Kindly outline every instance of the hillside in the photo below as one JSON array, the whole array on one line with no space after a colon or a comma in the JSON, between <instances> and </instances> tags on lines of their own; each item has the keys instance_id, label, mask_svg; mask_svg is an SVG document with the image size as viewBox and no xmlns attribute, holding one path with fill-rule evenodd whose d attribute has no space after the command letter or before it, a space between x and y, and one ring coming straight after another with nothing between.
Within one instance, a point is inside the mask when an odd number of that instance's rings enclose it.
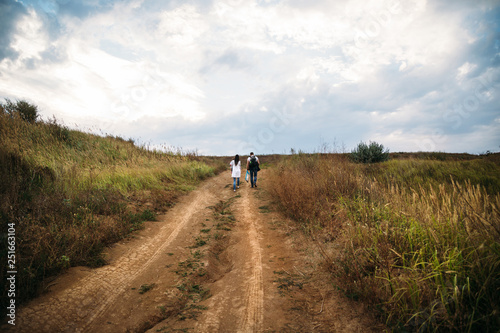
<instances>
[{"instance_id":1,"label":"hillside","mask_svg":"<svg viewBox=\"0 0 500 333\"><path fill-rule=\"evenodd\" d=\"M94 267L103 265L102 251L105 246L125 237L131 232L141 228L143 221L154 220L157 213L165 210L175 202L176 197L193 189L198 182L219 172L223 166L215 160L180 151L161 152L136 146L133 141L111 136L105 137L69 129L54 119L43 121L35 114L28 118L16 104L8 102L0 107L0 214L2 222L2 239L0 251L2 258L15 251L15 260L12 271L16 270L16 301L22 303L36 295L45 288L41 282L71 266L84 265ZM6 271L1 270L2 296L7 296ZM8 230L15 239L15 246L8 251L7 244ZM2 311L6 310L6 304L2 304ZM8 301L7 297L2 297L2 302Z\"/></svg>"}]
</instances>

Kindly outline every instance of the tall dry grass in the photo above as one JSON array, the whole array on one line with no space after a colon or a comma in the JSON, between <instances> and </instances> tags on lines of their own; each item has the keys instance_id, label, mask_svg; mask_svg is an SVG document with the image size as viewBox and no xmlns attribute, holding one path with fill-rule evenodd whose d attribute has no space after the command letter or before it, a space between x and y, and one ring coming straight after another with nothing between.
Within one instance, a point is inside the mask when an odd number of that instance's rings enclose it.
<instances>
[{"instance_id":1,"label":"tall dry grass","mask_svg":"<svg viewBox=\"0 0 500 333\"><path fill-rule=\"evenodd\" d=\"M278 198L283 210L300 222L305 231L316 239L321 240L326 268L332 272L332 279L349 296L371 304L388 324L396 330L408 331L497 332L500 328L500 194L493 193L500 174L498 166L485 161L393 161L369 166L349 163L342 155L292 155L274 169L272 176L272 192ZM468 177L471 162L477 166L478 174Z\"/></svg>"}]
</instances>

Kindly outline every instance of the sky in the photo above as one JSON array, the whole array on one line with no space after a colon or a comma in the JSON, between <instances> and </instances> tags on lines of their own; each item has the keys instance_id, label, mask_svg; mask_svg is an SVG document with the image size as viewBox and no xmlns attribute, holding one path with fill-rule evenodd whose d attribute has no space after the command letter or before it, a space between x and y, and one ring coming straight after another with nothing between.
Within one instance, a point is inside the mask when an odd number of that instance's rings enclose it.
<instances>
[{"instance_id":1,"label":"sky","mask_svg":"<svg viewBox=\"0 0 500 333\"><path fill-rule=\"evenodd\" d=\"M434 151L478 154L500 151L500 0L434 0L188 0L184 1L136 0L95 0L81 1L59 0L0 0L0 100L25 100L38 106L42 119L55 119L70 128L133 139L138 144L157 149L179 149L204 155L284 154L292 151L316 152L351 151L358 143L374 141L394 152Z\"/></svg>"}]
</instances>

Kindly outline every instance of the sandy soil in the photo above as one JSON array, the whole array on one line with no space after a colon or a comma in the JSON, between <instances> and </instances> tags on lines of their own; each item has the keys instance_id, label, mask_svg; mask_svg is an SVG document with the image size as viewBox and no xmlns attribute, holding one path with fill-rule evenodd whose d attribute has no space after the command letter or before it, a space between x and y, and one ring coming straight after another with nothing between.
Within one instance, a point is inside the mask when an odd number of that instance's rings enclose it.
<instances>
[{"instance_id":1,"label":"sandy soil","mask_svg":"<svg viewBox=\"0 0 500 333\"><path fill-rule=\"evenodd\" d=\"M95 269L76 267L56 279L49 291L21 308L17 314L17 325L10 331L21 332L261 332L379 332L383 330L362 306L339 294L329 280L318 268L318 251L311 242L292 230L279 213L271 210L270 199L266 191L266 169L259 173L259 186L256 190L243 181L237 192L233 192L230 174L226 173L205 181L198 189L181 198L177 204L155 222L148 222L144 230L110 248L107 254L109 265ZM155 321L150 325L145 325L178 296L178 285L181 278L174 268L193 254L193 243L202 228L214 228L213 211L210 207L222 201L233 200L230 209L235 220L228 237L228 244L217 262L205 260L204 265L211 274L202 284L211 296L199 303L201 309L197 316L188 317L172 316ZM139 290L144 285L153 286L151 290L140 294Z\"/></svg>"}]
</instances>

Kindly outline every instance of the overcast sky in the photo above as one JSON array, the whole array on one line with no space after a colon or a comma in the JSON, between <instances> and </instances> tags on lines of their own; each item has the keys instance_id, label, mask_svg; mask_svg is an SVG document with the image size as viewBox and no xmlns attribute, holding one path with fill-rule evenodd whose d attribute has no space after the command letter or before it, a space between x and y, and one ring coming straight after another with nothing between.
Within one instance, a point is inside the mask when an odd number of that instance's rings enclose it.
<instances>
[{"instance_id":1,"label":"overcast sky","mask_svg":"<svg viewBox=\"0 0 500 333\"><path fill-rule=\"evenodd\" d=\"M184 1L132 0L126 1L104 0L73 1L67 0L0 0L0 99L23 99L37 105L44 119L55 117L70 128L117 135L156 147L173 146L209 155L288 153L291 148L308 152L346 148L349 152L361 141L377 141L392 151L435 151L481 153L500 150L500 1L350 0L198 0Z\"/></svg>"}]
</instances>

